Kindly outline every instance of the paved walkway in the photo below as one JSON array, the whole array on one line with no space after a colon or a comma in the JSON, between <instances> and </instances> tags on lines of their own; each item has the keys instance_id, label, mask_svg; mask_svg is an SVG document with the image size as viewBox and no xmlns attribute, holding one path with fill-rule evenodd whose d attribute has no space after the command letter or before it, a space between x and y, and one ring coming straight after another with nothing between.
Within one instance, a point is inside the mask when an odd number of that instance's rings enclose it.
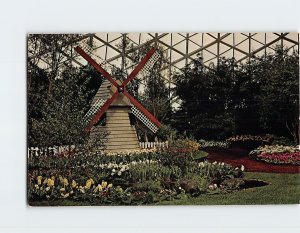
<instances>
[{"instance_id":1,"label":"paved walkway","mask_svg":"<svg viewBox=\"0 0 300 233\"><path fill-rule=\"evenodd\" d=\"M283 165L271 164L261 161L257 161L253 159L249 158L248 154L249 152L248 150L240 148L234 148L230 149L207 149L205 150L209 153L208 160L212 162L214 161L223 162L230 164L234 166L239 166L244 165L245 169L245 171L254 172L259 172L280 173L291 173L295 174L300 172L300 166L296 165Z\"/></svg>"}]
</instances>

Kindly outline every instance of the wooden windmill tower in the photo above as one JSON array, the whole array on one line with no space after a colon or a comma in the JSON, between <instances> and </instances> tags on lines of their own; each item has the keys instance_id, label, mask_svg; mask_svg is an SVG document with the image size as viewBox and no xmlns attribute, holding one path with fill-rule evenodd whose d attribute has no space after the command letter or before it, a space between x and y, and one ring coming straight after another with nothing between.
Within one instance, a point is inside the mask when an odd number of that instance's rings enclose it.
<instances>
[{"instance_id":1,"label":"wooden windmill tower","mask_svg":"<svg viewBox=\"0 0 300 233\"><path fill-rule=\"evenodd\" d=\"M79 46L74 49L90 64L107 79L102 83L93 100L92 106L86 114L85 119L89 123L85 131L91 131L91 133L96 133L100 131L109 132L108 140L106 144L106 150L111 151L134 150L139 148L139 144L135 128L130 122L129 114L131 113L148 127L152 132L156 133L160 126L160 122L148 111L132 96L126 91L126 85L135 78L149 72L159 57L159 55L155 48L152 48L124 81L115 80L83 50ZM106 118L106 125L96 125L104 115Z\"/></svg>"}]
</instances>

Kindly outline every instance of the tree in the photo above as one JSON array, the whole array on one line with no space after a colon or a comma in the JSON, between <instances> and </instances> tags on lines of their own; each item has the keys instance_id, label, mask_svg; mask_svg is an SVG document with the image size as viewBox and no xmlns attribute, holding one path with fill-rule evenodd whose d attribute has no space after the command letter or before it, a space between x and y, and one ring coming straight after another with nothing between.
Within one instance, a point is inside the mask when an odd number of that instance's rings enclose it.
<instances>
[{"instance_id":1,"label":"tree","mask_svg":"<svg viewBox=\"0 0 300 233\"><path fill-rule=\"evenodd\" d=\"M295 142L299 142L299 122L298 118L299 112L299 56L297 51L294 51L290 56L287 50L277 46L274 55L268 55L262 62L265 68L263 73L261 76L261 90L257 98L260 104L259 113L260 111L260 121L263 128L277 134L280 134L291 137Z\"/></svg>"},{"instance_id":2,"label":"tree","mask_svg":"<svg viewBox=\"0 0 300 233\"><path fill-rule=\"evenodd\" d=\"M27 80L28 86L28 142L30 146L42 146L65 145L76 144L77 148L81 145L86 147L87 145L90 149L102 147L106 135L99 134L96 137L84 132L86 125L83 119L85 114L89 108L91 101L102 81L102 77L89 66L78 68L73 67L71 62L66 62L60 59L61 55L51 56L55 61L49 58L48 62L53 64L56 68L54 70L47 67L40 68L33 58L28 57L28 76ZM68 37L70 41L66 40L61 41L61 37L67 39L63 35L55 37L48 36L46 44L54 45L61 45L62 41L66 44L73 42L74 37ZM62 53L65 48L45 46L53 54L55 49L55 54ZM35 40L43 40L44 35L35 35ZM37 57L41 54L38 51ZM50 40L59 40L54 42ZM40 36L43 38L38 38Z\"/></svg>"},{"instance_id":3,"label":"tree","mask_svg":"<svg viewBox=\"0 0 300 233\"><path fill-rule=\"evenodd\" d=\"M299 141L298 131L299 85L299 56L296 51L290 55L287 50L278 46L273 54L269 54L252 58L244 64L236 64L234 60L230 59L220 59L218 66L213 70L204 67L200 56L192 62L174 77L177 83L176 92L182 102L179 111L177 111L174 125L181 132L186 132L197 138L225 138L232 134L254 134L271 133L277 135L289 137L295 141Z\"/></svg>"},{"instance_id":4,"label":"tree","mask_svg":"<svg viewBox=\"0 0 300 233\"><path fill-rule=\"evenodd\" d=\"M197 138L206 138L210 139L215 138L223 138L233 133L234 131L234 118L232 113L229 108L229 104L231 100L230 92L232 83L232 65L233 61L221 59L217 70L210 70L203 66L202 59L200 56L182 69L181 73L176 74L174 77L176 84L176 92L181 101L180 109L176 113L176 118L174 125L178 130L179 132L184 133Z\"/></svg>"},{"instance_id":5,"label":"tree","mask_svg":"<svg viewBox=\"0 0 300 233\"><path fill-rule=\"evenodd\" d=\"M44 70L47 70L48 76L48 87L47 94L49 95L52 88L52 84L59 75L65 65L71 66L71 60L65 57L73 57L73 52L72 48L81 37L81 34L28 34L28 54L27 61L31 64L37 66L40 64L42 64ZM31 80L30 75L28 78L29 87L30 86Z\"/></svg>"},{"instance_id":6,"label":"tree","mask_svg":"<svg viewBox=\"0 0 300 233\"><path fill-rule=\"evenodd\" d=\"M84 81L82 78L82 71L77 68L70 68L63 70L60 79L57 79L53 82L51 94L47 96L43 104L40 108L41 116L40 118L32 118L28 120L31 122L29 137L29 143L32 145L41 146L64 145L72 145L70 144L82 145L86 143L90 140L90 135L83 131L87 124L83 120L85 114L90 106L86 103L91 91L87 87L87 83L90 81L87 77ZM99 136L98 147L103 145L102 135Z\"/></svg>"}]
</instances>

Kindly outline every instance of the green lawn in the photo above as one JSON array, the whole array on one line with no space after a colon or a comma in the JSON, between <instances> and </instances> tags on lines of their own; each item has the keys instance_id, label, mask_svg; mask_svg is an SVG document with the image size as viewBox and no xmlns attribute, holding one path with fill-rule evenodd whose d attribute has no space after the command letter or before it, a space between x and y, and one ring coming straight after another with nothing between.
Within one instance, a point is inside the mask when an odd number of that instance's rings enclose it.
<instances>
[{"instance_id":1,"label":"green lawn","mask_svg":"<svg viewBox=\"0 0 300 233\"><path fill-rule=\"evenodd\" d=\"M231 205L254 204L299 204L300 196L300 178L299 174L287 174L265 173L251 173L247 172L249 173L245 173L247 179L259 179L270 183L269 185L261 187L251 188L227 194L209 195L204 195L194 198L184 200L166 201L157 204L172 205L224 205L228 204Z\"/></svg>"},{"instance_id":2,"label":"green lawn","mask_svg":"<svg viewBox=\"0 0 300 233\"><path fill-rule=\"evenodd\" d=\"M299 174L287 174L265 173L254 173L247 172L245 178L250 179L259 179L265 181L269 183L269 185L261 187L251 188L231 193L226 194L208 195L203 195L196 197L185 199L179 199L172 201L163 201L154 204L157 205L224 205L261 204L299 204L300 196L300 178ZM74 205L81 206L89 205L89 203L82 202L78 202L67 200L58 200L49 202L47 201L38 201L32 202L29 204L36 206L46 206L50 205L53 206L61 205L66 206L70 206Z\"/></svg>"}]
</instances>

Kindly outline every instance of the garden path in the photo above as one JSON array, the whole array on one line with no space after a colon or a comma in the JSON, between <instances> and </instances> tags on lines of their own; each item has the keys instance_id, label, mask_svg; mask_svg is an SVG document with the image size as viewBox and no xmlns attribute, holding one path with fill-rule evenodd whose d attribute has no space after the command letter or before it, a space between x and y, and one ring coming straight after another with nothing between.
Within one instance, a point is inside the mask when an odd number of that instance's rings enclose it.
<instances>
[{"instance_id":1,"label":"garden path","mask_svg":"<svg viewBox=\"0 0 300 233\"><path fill-rule=\"evenodd\" d=\"M220 162L224 162L230 164L234 166L239 166L243 165L245 167L245 171L250 172L258 172L279 173L286 173L295 174L300 172L300 166L294 165L283 165L271 164L261 161L257 161L248 157L249 150L247 150L243 148L232 148L230 149L208 149L204 150L209 153L208 160L212 162L216 161Z\"/></svg>"}]
</instances>

